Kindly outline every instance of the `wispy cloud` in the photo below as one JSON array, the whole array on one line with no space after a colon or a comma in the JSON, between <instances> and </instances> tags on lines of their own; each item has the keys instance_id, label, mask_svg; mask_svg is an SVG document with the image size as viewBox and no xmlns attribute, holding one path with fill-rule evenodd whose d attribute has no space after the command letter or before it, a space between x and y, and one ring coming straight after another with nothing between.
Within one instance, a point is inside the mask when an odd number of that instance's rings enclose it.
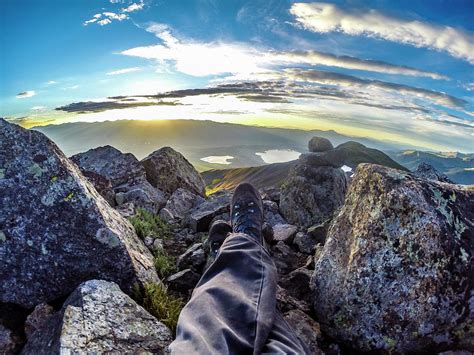
<instances>
[{"instance_id":1,"label":"wispy cloud","mask_svg":"<svg viewBox=\"0 0 474 355\"><path fill-rule=\"evenodd\" d=\"M137 11L143 9L144 5L143 1L137 3L133 3L126 7L121 9L119 13L107 11L100 13L95 14L92 18L83 22L84 26L95 23L101 26L107 25L115 21L121 21L129 19L129 13ZM123 1L117 0L111 0L111 3L115 4L116 3L123 3Z\"/></svg>"},{"instance_id":2,"label":"wispy cloud","mask_svg":"<svg viewBox=\"0 0 474 355\"><path fill-rule=\"evenodd\" d=\"M132 67L130 68L126 68L113 71L105 73L107 74L105 75L118 75L125 74L142 70L142 68L138 67Z\"/></svg>"},{"instance_id":3,"label":"wispy cloud","mask_svg":"<svg viewBox=\"0 0 474 355\"><path fill-rule=\"evenodd\" d=\"M138 3L133 3L127 7L122 9L122 13L128 13L136 11L143 9L144 5L144 3L142 2Z\"/></svg>"},{"instance_id":4,"label":"wispy cloud","mask_svg":"<svg viewBox=\"0 0 474 355\"><path fill-rule=\"evenodd\" d=\"M283 64L307 64L315 66L330 66L350 69L370 71L389 74L429 77L435 79L448 79L447 77L436 73L399 65L390 64L382 61L368 60L347 56L337 56L333 54L313 51L278 52L254 47L247 44L227 42L201 42L190 39L178 39L173 35L171 30L166 24L154 24L147 28L147 31L153 33L161 40L162 44L133 48L123 51L122 54L156 60L160 66L174 65L176 70L194 76L203 76L223 74L228 73L236 75L249 75L253 73L266 71Z\"/></svg>"},{"instance_id":5,"label":"wispy cloud","mask_svg":"<svg viewBox=\"0 0 474 355\"><path fill-rule=\"evenodd\" d=\"M37 112L41 112L46 110L46 107L44 106L33 106L31 109L31 111Z\"/></svg>"},{"instance_id":6,"label":"wispy cloud","mask_svg":"<svg viewBox=\"0 0 474 355\"><path fill-rule=\"evenodd\" d=\"M51 80L49 82L48 80L45 84L49 86L49 85L53 85L59 83L57 81Z\"/></svg>"},{"instance_id":7,"label":"wispy cloud","mask_svg":"<svg viewBox=\"0 0 474 355\"><path fill-rule=\"evenodd\" d=\"M437 80L442 79L446 80L450 78L436 73L413 68L405 66L391 64L383 61L367 60L349 56L337 56L333 54L314 51L293 51L295 52L272 53L273 60L280 60L287 63L293 63L317 65L330 66L343 68L376 72L390 74L404 75L422 77L429 77Z\"/></svg>"},{"instance_id":8,"label":"wispy cloud","mask_svg":"<svg viewBox=\"0 0 474 355\"><path fill-rule=\"evenodd\" d=\"M378 38L394 42L433 49L446 52L454 57L462 59L474 64L474 36L468 32L448 26L441 26L415 20L407 20L389 16L374 10L363 12L349 11L332 4L315 2L316 3L296 3L291 6L290 13L295 16L297 22L303 27L308 30L320 33L339 32L355 36L362 36Z\"/></svg>"},{"instance_id":9,"label":"wispy cloud","mask_svg":"<svg viewBox=\"0 0 474 355\"><path fill-rule=\"evenodd\" d=\"M18 93L16 96L17 99L20 99L32 97L36 95L36 92L32 90L28 91L26 91Z\"/></svg>"},{"instance_id":10,"label":"wispy cloud","mask_svg":"<svg viewBox=\"0 0 474 355\"><path fill-rule=\"evenodd\" d=\"M69 87L64 87L63 90L75 90L79 88L81 86L79 85L75 84L77 85L67 86Z\"/></svg>"}]
</instances>

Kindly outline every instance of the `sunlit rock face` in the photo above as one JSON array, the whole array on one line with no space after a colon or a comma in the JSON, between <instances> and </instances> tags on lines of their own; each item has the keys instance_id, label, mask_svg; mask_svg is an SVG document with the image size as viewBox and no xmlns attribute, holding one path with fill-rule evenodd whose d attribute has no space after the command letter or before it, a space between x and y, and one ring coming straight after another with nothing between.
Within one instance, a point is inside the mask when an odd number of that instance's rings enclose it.
<instances>
[{"instance_id":1,"label":"sunlit rock face","mask_svg":"<svg viewBox=\"0 0 474 355\"><path fill-rule=\"evenodd\" d=\"M205 184L201 176L196 170L182 154L169 147L164 147L152 153L147 157L141 161L146 171L146 175L149 182L155 187L166 193L171 194L179 188L183 188L201 196L205 196Z\"/></svg>"},{"instance_id":2,"label":"sunlit rock face","mask_svg":"<svg viewBox=\"0 0 474 355\"><path fill-rule=\"evenodd\" d=\"M117 282L125 290L130 290L135 282L158 281L151 254L138 238L132 226L103 199L75 165L47 138L39 132L24 129L0 119L0 302L12 303L31 308L40 302L55 300L68 294L80 283L93 277Z\"/></svg>"},{"instance_id":3,"label":"sunlit rock face","mask_svg":"<svg viewBox=\"0 0 474 355\"><path fill-rule=\"evenodd\" d=\"M474 279L472 256L474 247L474 191L454 185L418 178L406 172L371 164L361 164L357 169L341 211L333 221L322 253L316 263L312 283L314 309L323 331L335 339L361 351L385 350L403 353L432 349L438 351L455 347L472 349L474 305L472 290Z\"/></svg>"}]
</instances>

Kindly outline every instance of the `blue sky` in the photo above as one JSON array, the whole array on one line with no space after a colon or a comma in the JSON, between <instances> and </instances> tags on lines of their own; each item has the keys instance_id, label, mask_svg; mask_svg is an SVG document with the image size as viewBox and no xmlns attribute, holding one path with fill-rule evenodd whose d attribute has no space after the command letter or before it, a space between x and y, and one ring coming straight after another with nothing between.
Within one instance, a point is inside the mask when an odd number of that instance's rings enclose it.
<instances>
[{"instance_id":1,"label":"blue sky","mask_svg":"<svg viewBox=\"0 0 474 355\"><path fill-rule=\"evenodd\" d=\"M399 141L436 150L474 151L474 30L473 25L474 1L334 1L330 2L206 0L193 1L125 0L3 0L0 16L0 114L28 127L40 124L117 119L170 119L188 118L282 127L334 129L342 133ZM90 109L83 104L89 101L97 102L102 109ZM72 109L54 110L72 103L79 103ZM117 95L142 97L106 99ZM171 95L142 96L174 91ZM185 89L202 89L198 92L180 91Z\"/></svg>"}]
</instances>

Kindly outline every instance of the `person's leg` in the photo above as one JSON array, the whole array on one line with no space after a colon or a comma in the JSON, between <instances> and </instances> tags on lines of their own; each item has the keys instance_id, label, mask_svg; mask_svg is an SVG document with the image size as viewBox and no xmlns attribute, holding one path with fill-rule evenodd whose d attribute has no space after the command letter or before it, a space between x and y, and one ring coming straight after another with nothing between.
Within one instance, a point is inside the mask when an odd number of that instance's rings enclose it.
<instances>
[{"instance_id":1,"label":"person's leg","mask_svg":"<svg viewBox=\"0 0 474 355\"><path fill-rule=\"evenodd\" d=\"M185 354L200 353L204 354L251 353L260 353L273 326L276 306L276 269L270 256L260 243L253 237L242 233L236 233L229 236L224 242L216 259L205 272L193 293L191 299L181 312L178 323L176 339L170 346L172 353Z\"/></svg>"},{"instance_id":2,"label":"person's leg","mask_svg":"<svg viewBox=\"0 0 474 355\"><path fill-rule=\"evenodd\" d=\"M265 345L261 352L263 354L277 354L298 355L311 354L310 350L307 347L297 336L284 319L281 314L277 310L272 328Z\"/></svg>"}]
</instances>

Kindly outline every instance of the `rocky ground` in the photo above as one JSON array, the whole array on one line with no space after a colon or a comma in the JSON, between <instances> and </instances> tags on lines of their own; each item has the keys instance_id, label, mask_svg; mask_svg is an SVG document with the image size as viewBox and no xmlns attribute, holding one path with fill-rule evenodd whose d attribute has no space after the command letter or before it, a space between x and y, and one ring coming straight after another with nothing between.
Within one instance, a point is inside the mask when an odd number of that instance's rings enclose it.
<instances>
[{"instance_id":1,"label":"rocky ground","mask_svg":"<svg viewBox=\"0 0 474 355\"><path fill-rule=\"evenodd\" d=\"M207 235L210 224L217 219L229 219L229 202L231 191L220 191L210 196L205 196L205 185L200 175L182 155L170 148L162 148L141 161L110 146L100 147L68 158L41 133L23 129L0 119L0 353L72 353L77 352L162 353L172 340L179 311L191 294L207 263ZM309 143L309 150L292 167L282 188L261 188L265 211L265 237L279 273L277 304L287 321L315 354L387 353L425 353L466 354L474 351L474 268L472 258L474 247L474 188L456 185L426 165L413 173L360 161L355 173L346 174L340 168L351 150L345 149L343 159L327 140L316 138Z\"/></svg>"}]
</instances>

